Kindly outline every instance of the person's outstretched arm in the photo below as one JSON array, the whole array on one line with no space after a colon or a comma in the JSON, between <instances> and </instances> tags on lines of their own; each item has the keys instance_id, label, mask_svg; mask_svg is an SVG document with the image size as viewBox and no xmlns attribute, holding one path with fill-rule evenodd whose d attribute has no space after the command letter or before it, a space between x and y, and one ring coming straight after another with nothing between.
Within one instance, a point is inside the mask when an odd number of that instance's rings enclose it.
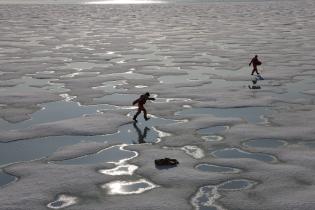
<instances>
[{"instance_id":1,"label":"person's outstretched arm","mask_svg":"<svg viewBox=\"0 0 315 210\"><path fill-rule=\"evenodd\" d=\"M253 60L253 58L249 64L249 66L252 64Z\"/></svg>"},{"instance_id":2,"label":"person's outstretched arm","mask_svg":"<svg viewBox=\"0 0 315 210\"><path fill-rule=\"evenodd\" d=\"M134 101L133 102L132 104L134 105L138 103L139 99L138 99Z\"/></svg>"},{"instance_id":3,"label":"person's outstretched arm","mask_svg":"<svg viewBox=\"0 0 315 210\"><path fill-rule=\"evenodd\" d=\"M148 98L148 100L155 100L155 98Z\"/></svg>"}]
</instances>

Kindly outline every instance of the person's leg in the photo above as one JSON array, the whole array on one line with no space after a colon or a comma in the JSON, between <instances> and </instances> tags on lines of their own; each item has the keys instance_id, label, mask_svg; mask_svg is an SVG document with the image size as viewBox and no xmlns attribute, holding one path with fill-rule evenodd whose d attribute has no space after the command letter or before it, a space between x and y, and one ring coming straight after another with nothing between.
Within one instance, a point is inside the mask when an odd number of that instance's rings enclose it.
<instances>
[{"instance_id":1,"label":"person's leg","mask_svg":"<svg viewBox=\"0 0 315 210\"><path fill-rule=\"evenodd\" d=\"M141 110L139 106L137 112L134 116L133 119L133 120L138 121L136 120L137 116L141 113Z\"/></svg>"},{"instance_id":2,"label":"person's leg","mask_svg":"<svg viewBox=\"0 0 315 210\"><path fill-rule=\"evenodd\" d=\"M147 112L145 108L144 109L144 106L142 110L144 114L144 118L146 121L150 119L150 118L147 117Z\"/></svg>"},{"instance_id":3,"label":"person's leg","mask_svg":"<svg viewBox=\"0 0 315 210\"><path fill-rule=\"evenodd\" d=\"M255 71L258 76L259 74L257 67L256 69L255 67Z\"/></svg>"},{"instance_id":4,"label":"person's leg","mask_svg":"<svg viewBox=\"0 0 315 210\"><path fill-rule=\"evenodd\" d=\"M252 74L252 75L256 72L257 75L259 75L258 70L257 69L253 69Z\"/></svg>"}]
</instances>

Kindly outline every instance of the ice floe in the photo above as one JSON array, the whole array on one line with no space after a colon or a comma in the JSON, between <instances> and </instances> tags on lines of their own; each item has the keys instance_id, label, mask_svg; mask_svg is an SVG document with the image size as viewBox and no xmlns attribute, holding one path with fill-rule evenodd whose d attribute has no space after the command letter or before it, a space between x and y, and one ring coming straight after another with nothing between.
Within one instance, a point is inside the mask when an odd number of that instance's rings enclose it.
<instances>
[{"instance_id":1,"label":"ice floe","mask_svg":"<svg viewBox=\"0 0 315 210\"><path fill-rule=\"evenodd\" d=\"M94 5L82 0L55 1L47 0L0 0L1 27L0 54L0 142L1 181L0 208L15 210L57 208L84 210L89 209L185 209L314 209L314 123L315 119L314 94L314 2L309 0L293 1L209 2L182 4L169 0L170 4L140 5ZM131 117L136 108L131 105L132 99L148 91L158 99L154 102L145 104L152 119L146 122L140 118L138 124L131 123ZM258 69L266 80L259 81L260 90L252 90L247 87L251 83L249 58L258 53L263 63ZM154 160L167 157L177 159L180 163L174 167L161 169L155 166ZM9 184L7 174L20 178Z\"/></svg>"}]
</instances>

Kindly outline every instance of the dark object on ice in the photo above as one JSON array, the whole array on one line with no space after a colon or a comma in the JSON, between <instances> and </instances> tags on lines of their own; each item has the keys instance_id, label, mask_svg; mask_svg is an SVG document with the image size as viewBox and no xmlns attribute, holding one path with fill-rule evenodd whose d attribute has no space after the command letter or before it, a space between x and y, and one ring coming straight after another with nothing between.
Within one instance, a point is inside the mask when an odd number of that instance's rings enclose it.
<instances>
[{"instance_id":1,"label":"dark object on ice","mask_svg":"<svg viewBox=\"0 0 315 210\"><path fill-rule=\"evenodd\" d=\"M146 93L140 96L137 100L133 101L132 105L138 104L138 109L136 114L134 115L133 119L136 123L137 121L137 117L141 112L142 110L144 114L144 118L146 121L150 119L150 118L147 117L147 112L145 108L144 109L144 104L145 104L147 100L155 100L155 98L150 98L150 96L149 92L146 92Z\"/></svg>"},{"instance_id":2,"label":"dark object on ice","mask_svg":"<svg viewBox=\"0 0 315 210\"><path fill-rule=\"evenodd\" d=\"M258 60L258 55L255 55L252 59L250 63L249 62L249 67L252 63L253 67L253 69L251 75L255 74L254 73L255 71L258 76L259 74L259 73L257 69L257 66L262 64L262 62Z\"/></svg>"},{"instance_id":3,"label":"dark object on ice","mask_svg":"<svg viewBox=\"0 0 315 210\"><path fill-rule=\"evenodd\" d=\"M155 160L155 164L158 166L175 166L180 163L175 159L167 158L168 157L161 159L157 159Z\"/></svg>"}]
</instances>

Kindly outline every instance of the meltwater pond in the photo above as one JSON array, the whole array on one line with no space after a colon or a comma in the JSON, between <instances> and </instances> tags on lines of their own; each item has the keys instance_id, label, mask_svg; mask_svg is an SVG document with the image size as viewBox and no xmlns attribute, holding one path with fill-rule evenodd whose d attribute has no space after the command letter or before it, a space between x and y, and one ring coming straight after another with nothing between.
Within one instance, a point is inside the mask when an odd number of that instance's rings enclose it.
<instances>
[{"instance_id":1,"label":"meltwater pond","mask_svg":"<svg viewBox=\"0 0 315 210\"><path fill-rule=\"evenodd\" d=\"M79 103L71 101L67 102L68 101L56 101L58 102L53 102L40 105L41 109L31 115L31 119L27 120L17 123L10 123L0 118L0 130L6 130L21 129L29 127L36 124L45 123L73 118L79 117L83 115L95 114L101 110L106 109L116 109L110 105L91 105L87 106L81 105Z\"/></svg>"},{"instance_id":2,"label":"meltwater pond","mask_svg":"<svg viewBox=\"0 0 315 210\"><path fill-rule=\"evenodd\" d=\"M237 180L232 180L225 182L220 185L219 186L219 190L236 190L245 189L249 188L255 184L256 184L256 182L249 180L244 179L241 179Z\"/></svg>"},{"instance_id":3,"label":"meltwater pond","mask_svg":"<svg viewBox=\"0 0 315 210\"><path fill-rule=\"evenodd\" d=\"M27 161L42 158L50 155L58 149L69 145L73 145L79 143L96 142L100 142L105 144L110 143L120 144L125 143L129 144L146 143L151 143L156 142L166 134L154 128L154 119L152 119L151 124L152 125L148 124L145 126L140 123L138 125L130 124L124 125L120 127L118 132L113 134L92 136L53 136L42 138L33 139L16 141L5 143L0 143L0 166L2 165L9 164L14 162ZM11 155L14 153L16 155Z\"/></svg>"},{"instance_id":4,"label":"meltwater pond","mask_svg":"<svg viewBox=\"0 0 315 210\"><path fill-rule=\"evenodd\" d=\"M76 164L94 164L104 162L112 162L116 163L118 162L122 162L137 156L137 152L126 150L125 150L123 145L116 145L118 146L113 146L100 151L94 154L84 156L72 159L62 161L58 161L58 163L65 164L71 164L69 165Z\"/></svg>"},{"instance_id":5,"label":"meltwater pond","mask_svg":"<svg viewBox=\"0 0 315 210\"><path fill-rule=\"evenodd\" d=\"M153 143L158 141L167 134L156 129L155 126L162 125L175 122L175 120L160 118L152 115L150 120L144 122L143 118L140 114L138 123L132 123L121 126L118 128L118 132L112 134L92 136L51 136L43 138L16 141L5 143L0 143L0 166L16 162L38 159L49 156L58 149L66 146L80 143L95 142L117 144L125 144ZM2 120L0 123L2 128L7 130L14 129L23 129L35 124L47 122L47 119L56 121L75 117L79 117L85 114L91 114L95 113L102 108L114 108L110 105L86 106L81 106L77 103L73 102L60 101L46 104L42 110L37 112L32 115L32 119L18 123L11 124ZM121 158L125 158L123 155Z\"/></svg>"},{"instance_id":6,"label":"meltwater pond","mask_svg":"<svg viewBox=\"0 0 315 210\"><path fill-rule=\"evenodd\" d=\"M207 164L203 163L204 164L200 164L196 166L197 169L204 172L210 172L227 173L237 173L241 171L241 170L236 168L224 166L215 165L211 164Z\"/></svg>"},{"instance_id":7,"label":"meltwater pond","mask_svg":"<svg viewBox=\"0 0 315 210\"><path fill-rule=\"evenodd\" d=\"M228 126L212 126L214 127L202 128L197 130L198 133L202 135L208 135L215 134L223 132L228 129Z\"/></svg>"},{"instance_id":8,"label":"meltwater pond","mask_svg":"<svg viewBox=\"0 0 315 210\"><path fill-rule=\"evenodd\" d=\"M97 98L93 100L97 103L116 104L128 106L128 105L131 106L133 101L137 99L139 96L140 95L132 94L114 93L113 94L107 95L100 98Z\"/></svg>"},{"instance_id":9,"label":"meltwater pond","mask_svg":"<svg viewBox=\"0 0 315 210\"><path fill-rule=\"evenodd\" d=\"M17 178L0 170L0 188L5 185L16 180Z\"/></svg>"},{"instance_id":10,"label":"meltwater pond","mask_svg":"<svg viewBox=\"0 0 315 210\"><path fill-rule=\"evenodd\" d=\"M276 148L281 146L285 146L287 143L287 142L283 140L273 139L254 139L250 140L243 142L243 145L249 147L255 147L272 148Z\"/></svg>"},{"instance_id":11,"label":"meltwater pond","mask_svg":"<svg viewBox=\"0 0 315 210\"><path fill-rule=\"evenodd\" d=\"M6 143L0 143L0 166L16 162L27 161L49 156L59 148L66 146L84 142L105 142L104 136L60 136L58 137L49 137L26 140L15 141Z\"/></svg>"},{"instance_id":12,"label":"meltwater pond","mask_svg":"<svg viewBox=\"0 0 315 210\"><path fill-rule=\"evenodd\" d=\"M213 155L216 157L223 158L248 158L262 161L267 162L273 162L277 160L276 157L273 156L268 154L260 153L253 153L241 150L242 149L234 148L224 148L226 149L217 150L211 153Z\"/></svg>"},{"instance_id":13,"label":"meltwater pond","mask_svg":"<svg viewBox=\"0 0 315 210\"><path fill-rule=\"evenodd\" d=\"M236 117L244 119L248 122L251 123L257 123L264 122L263 117L271 112L271 108L265 107L241 107L239 108L187 108L175 113L177 115L185 116L201 114L209 115L210 114L219 117Z\"/></svg>"}]
</instances>

